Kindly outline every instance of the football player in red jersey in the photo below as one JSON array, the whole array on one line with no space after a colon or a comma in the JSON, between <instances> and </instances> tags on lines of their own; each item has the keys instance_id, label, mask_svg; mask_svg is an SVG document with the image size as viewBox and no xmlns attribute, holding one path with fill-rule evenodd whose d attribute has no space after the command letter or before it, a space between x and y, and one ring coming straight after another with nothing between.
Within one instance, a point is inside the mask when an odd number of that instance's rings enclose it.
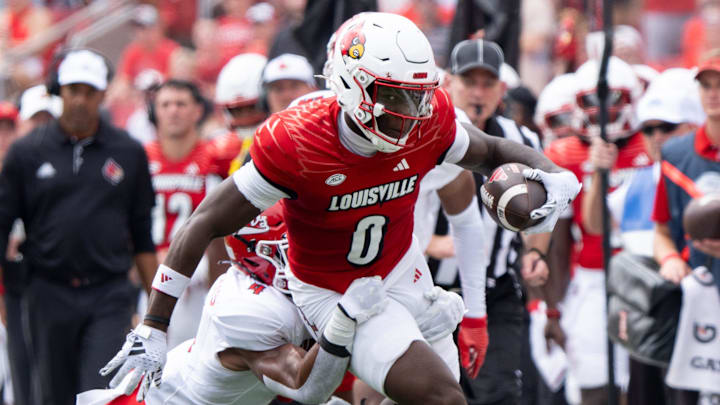
<instances>
[{"instance_id":1,"label":"football player in red jersey","mask_svg":"<svg viewBox=\"0 0 720 405\"><path fill-rule=\"evenodd\" d=\"M210 239L231 233L282 198L288 230L290 271L288 280L293 299L311 326L323 330L342 294L355 279L371 275L381 276L390 301L386 310L359 326L354 337L350 371L376 389L398 403L466 404L459 382L458 352L450 336L428 345L419 332L416 319L430 306L423 294L434 287L423 255L413 238L413 212L419 180L438 163L449 162L486 174L505 162L520 162L534 168L524 174L543 183L549 196L545 205L531 213L534 218L545 218L528 232L550 232L560 214L581 190L575 176L552 163L546 156L520 144L490 137L470 125L456 124L454 110L444 90L437 89L438 75L428 40L416 26L404 17L385 13L366 13L348 23L335 42L332 73L328 80L337 97L301 104L272 116L257 130L251 152L252 159L207 197L175 238L164 264L158 270L145 322L127 338L142 350L123 352L115 364L124 363L124 373L135 367L135 377L152 380L161 371L165 358L165 323ZM329 352L348 350L320 341Z\"/></svg>"},{"instance_id":2,"label":"football player in red jersey","mask_svg":"<svg viewBox=\"0 0 720 405\"><path fill-rule=\"evenodd\" d=\"M582 239L577 248L572 266L574 273L563 305L564 309L561 320L557 305L566 293L563 284L553 281L568 274L569 266L553 267L548 285L555 286L546 298L549 310L546 334L565 347L568 355L570 370L580 386L583 404L599 404L607 402L607 359L606 348L607 332L605 310L605 277L603 271L602 235L587 232L587 221L602 214L589 210L591 198L601 198L598 168L607 167L612 168L609 178L611 191L638 169L652 164L634 116L634 107L642 93L642 86L629 65L616 57L611 57L608 67L608 84L610 88L608 135L608 143L603 142L599 135L597 85L599 61L591 60L582 65L575 74L576 84L575 117L574 128L578 136L566 137L552 142L545 152L555 163L572 171L585 185L585 191L576 198L567 216L581 229ZM616 344L615 355L616 383L626 385L629 377L627 352ZM568 236L556 238L553 234L554 245L552 255L564 256L564 263L568 262L572 244ZM568 234L570 221L562 223Z\"/></svg>"},{"instance_id":3,"label":"football player in red jersey","mask_svg":"<svg viewBox=\"0 0 720 405\"><path fill-rule=\"evenodd\" d=\"M218 184L226 174L220 171L216 163L215 150L211 144L201 138L198 129L203 113L203 99L195 85L186 81L171 80L162 84L157 90L153 105L158 139L145 145L155 192L155 205L153 209L153 221L152 236L158 252L159 260L163 259L174 236L212 187ZM222 240L212 242L204 260L178 306L179 311L174 314L169 332L169 347L173 346L195 335L200 318L202 303L210 285L225 269L216 263L225 256Z\"/></svg>"}]
</instances>

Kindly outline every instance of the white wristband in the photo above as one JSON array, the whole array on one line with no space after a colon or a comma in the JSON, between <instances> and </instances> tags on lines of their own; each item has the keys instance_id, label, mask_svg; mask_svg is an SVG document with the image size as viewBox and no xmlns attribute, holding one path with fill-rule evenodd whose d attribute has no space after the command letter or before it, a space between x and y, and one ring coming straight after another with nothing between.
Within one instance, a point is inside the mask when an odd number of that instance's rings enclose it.
<instances>
[{"instance_id":1,"label":"white wristband","mask_svg":"<svg viewBox=\"0 0 720 405\"><path fill-rule=\"evenodd\" d=\"M188 283L190 282L190 278L162 264L157 269L152 285L152 288L158 291L176 298L180 297Z\"/></svg>"}]
</instances>

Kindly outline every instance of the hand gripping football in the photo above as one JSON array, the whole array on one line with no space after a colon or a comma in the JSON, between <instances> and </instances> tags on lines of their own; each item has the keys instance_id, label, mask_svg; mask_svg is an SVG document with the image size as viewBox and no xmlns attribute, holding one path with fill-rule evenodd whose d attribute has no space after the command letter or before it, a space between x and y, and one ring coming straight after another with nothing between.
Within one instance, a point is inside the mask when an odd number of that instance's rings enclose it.
<instances>
[{"instance_id":1,"label":"hand gripping football","mask_svg":"<svg viewBox=\"0 0 720 405\"><path fill-rule=\"evenodd\" d=\"M522 173L524 169L530 169L526 165L519 163L507 163L495 169L491 176L481 187L481 200L487 211L496 223L508 230L515 232L521 231L538 223L543 219L532 220L529 215L533 210L542 206L546 201L546 190L540 182L526 179Z\"/></svg>"},{"instance_id":2,"label":"hand gripping football","mask_svg":"<svg viewBox=\"0 0 720 405\"><path fill-rule=\"evenodd\" d=\"M720 239L720 194L710 194L693 199L686 207L683 214L683 227L686 234L693 240L710 239Z\"/></svg>"}]
</instances>

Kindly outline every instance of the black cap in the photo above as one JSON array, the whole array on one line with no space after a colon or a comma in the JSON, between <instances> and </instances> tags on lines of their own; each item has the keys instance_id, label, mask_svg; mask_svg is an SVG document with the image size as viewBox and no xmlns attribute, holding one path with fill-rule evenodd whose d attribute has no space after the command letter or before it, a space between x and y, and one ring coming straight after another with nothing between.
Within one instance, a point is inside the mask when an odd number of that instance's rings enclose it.
<instances>
[{"instance_id":1,"label":"black cap","mask_svg":"<svg viewBox=\"0 0 720 405\"><path fill-rule=\"evenodd\" d=\"M499 78L500 67L504 61L504 55L499 45L493 42L479 39L472 40L465 40L459 43L453 48L450 59L450 68L452 74L462 74L473 68L479 68L488 71Z\"/></svg>"}]
</instances>

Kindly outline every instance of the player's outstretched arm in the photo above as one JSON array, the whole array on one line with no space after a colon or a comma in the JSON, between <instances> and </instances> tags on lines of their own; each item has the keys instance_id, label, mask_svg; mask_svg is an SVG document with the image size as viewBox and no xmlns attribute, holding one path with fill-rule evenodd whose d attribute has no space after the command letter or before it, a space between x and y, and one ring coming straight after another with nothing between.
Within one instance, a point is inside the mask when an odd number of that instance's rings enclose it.
<instances>
[{"instance_id":1,"label":"player's outstretched arm","mask_svg":"<svg viewBox=\"0 0 720 405\"><path fill-rule=\"evenodd\" d=\"M469 124L462 123L463 127L468 132L469 143L465 154L458 164L463 167L487 175L496 167L506 163L516 162L524 164L532 168L524 170L523 174L527 179L541 182L546 190L547 195L546 204L532 211L530 215L532 219L544 219L537 224L523 231L527 233L543 233L552 231L560 215L568 206L580 191L581 186L574 174L558 166L540 152L529 147L503 138L490 136Z\"/></svg>"},{"instance_id":2,"label":"player's outstretched arm","mask_svg":"<svg viewBox=\"0 0 720 405\"><path fill-rule=\"evenodd\" d=\"M163 265L160 266L155 276L144 322L128 334L125 344L111 361L99 371L103 376L120 367L110 384L114 388L127 374L133 373L126 395L130 395L142 378L142 384L137 396L138 401L142 401L152 382L159 386L167 354L166 331L172 311L210 242L214 238L227 235L242 227L261 212L248 201L238 190L232 178L225 180L209 194L182 227L171 244Z\"/></svg>"},{"instance_id":3,"label":"player's outstretched arm","mask_svg":"<svg viewBox=\"0 0 720 405\"><path fill-rule=\"evenodd\" d=\"M384 310L388 302L381 279L377 277L367 277L354 280L341 298L318 343L303 357L300 350L280 347L285 352L283 356L267 356L248 363L249 367L261 378L267 387L280 395L305 403L319 403L327 400L341 383L350 360L350 350L356 327Z\"/></svg>"},{"instance_id":4,"label":"player's outstretched arm","mask_svg":"<svg viewBox=\"0 0 720 405\"><path fill-rule=\"evenodd\" d=\"M551 173L565 170L555 164L542 153L521 143L498 137L488 135L471 124L462 123L463 127L467 132L469 137L469 143L467 151L458 164L467 169L489 176L495 168L505 163L516 162Z\"/></svg>"}]
</instances>

